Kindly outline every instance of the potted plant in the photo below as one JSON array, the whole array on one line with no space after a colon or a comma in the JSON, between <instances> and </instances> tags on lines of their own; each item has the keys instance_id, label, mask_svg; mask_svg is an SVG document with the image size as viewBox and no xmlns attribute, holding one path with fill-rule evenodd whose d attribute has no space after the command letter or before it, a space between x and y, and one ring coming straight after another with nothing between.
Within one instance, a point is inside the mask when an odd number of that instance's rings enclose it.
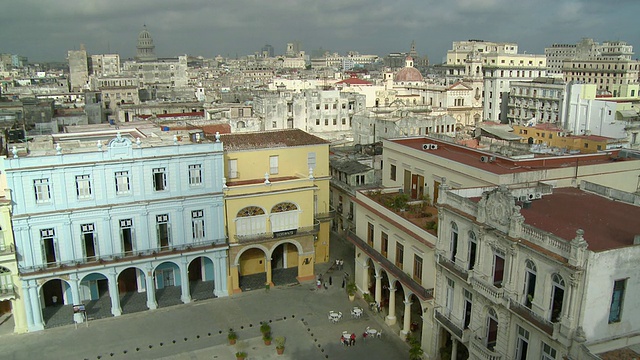
<instances>
[{"instance_id":1,"label":"potted plant","mask_svg":"<svg viewBox=\"0 0 640 360\"><path fill-rule=\"evenodd\" d=\"M272 339L271 333L269 332L263 334L263 338L264 344L268 346L271 345Z\"/></svg>"},{"instance_id":2,"label":"potted plant","mask_svg":"<svg viewBox=\"0 0 640 360\"><path fill-rule=\"evenodd\" d=\"M356 285L354 281L350 282L346 285L346 290L350 301L354 301L355 297L355 294L357 290L357 286Z\"/></svg>"},{"instance_id":3,"label":"potted plant","mask_svg":"<svg viewBox=\"0 0 640 360\"><path fill-rule=\"evenodd\" d=\"M260 327L260 331L263 335L271 332L271 328L268 322L262 322Z\"/></svg>"},{"instance_id":4,"label":"potted plant","mask_svg":"<svg viewBox=\"0 0 640 360\"><path fill-rule=\"evenodd\" d=\"M247 354L246 352L242 351L237 351L235 355L237 360L244 360L246 358Z\"/></svg>"},{"instance_id":5,"label":"potted plant","mask_svg":"<svg viewBox=\"0 0 640 360\"><path fill-rule=\"evenodd\" d=\"M234 345L236 342L238 337L236 332L232 329L230 329L228 333L228 337L229 343L230 345Z\"/></svg>"},{"instance_id":6,"label":"potted plant","mask_svg":"<svg viewBox=\"0 0 640 360\"><path fill-rule=\"evenodd\" d=\"M285 337L281 336L275 338L277 354L280 355L282 355L284 351L285 346L285 341L286 341Z\"/></svg>"},{"instance_id":7,"label":"potted plant","mask_svg":"<svg viewBox=\"0 0 640 360\"><path fill-rule=\"evenodd\" d=\"M421 345L419 340L409 335L407 338L407 342L408 342L410 347L409 354L409 359L412 360L418 360L422 359L422 356L424 353L423 349L421 349Z\"/></svg>"}]
</instances>

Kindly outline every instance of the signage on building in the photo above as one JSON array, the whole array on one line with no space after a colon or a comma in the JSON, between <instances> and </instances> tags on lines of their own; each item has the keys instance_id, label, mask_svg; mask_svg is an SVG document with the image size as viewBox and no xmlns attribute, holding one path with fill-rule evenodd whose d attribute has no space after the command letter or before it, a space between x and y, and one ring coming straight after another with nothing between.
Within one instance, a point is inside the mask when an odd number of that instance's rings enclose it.
<instances>
[{"instance_id":1,"label":"signage on building","mask_svg":"<svg viewBox=\"0 0 640 360\"><path fill-rule=\"evenodd\" d=\"M287 230L275 232L274 231L273 236L274 238L278 238L283 237L295 235L297 233L297 229L289 229L291 230Z\"/></svg>"}]
</instances>

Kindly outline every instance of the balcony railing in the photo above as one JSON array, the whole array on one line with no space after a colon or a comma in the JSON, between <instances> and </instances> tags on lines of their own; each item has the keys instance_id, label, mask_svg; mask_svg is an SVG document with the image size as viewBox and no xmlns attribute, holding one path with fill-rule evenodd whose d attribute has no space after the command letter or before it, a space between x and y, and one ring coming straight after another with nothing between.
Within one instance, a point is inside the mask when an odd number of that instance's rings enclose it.
<instances>
[{"instance_id":1,"label":"balcony railing","mask_svg":"<svg viewBox=\"0 0 640 360\"><path fill-rule=\"evenodd\" d=\"M93 266L97 264L105 264L122 261L128 261L153 257L170 255L194 251L198 251L213 247L227 245L226 238L221 239L217 239L205 241L174 245L163 247L129 251L120 253L113 253L65 261L61 261L33 266L18 266L20 274L55 271L61 270L72 267Z\"/></svg>"},{"instance_id":2,"label":"balcony railing","mask_svg":"<svg viewBox=\"0 0 640 360\"><path fill-rule=\"evenodd\" d=\"M272 240L280 235L285 235L281 237L297 235L304 235L317 234L320 229L320 222L316 220L313 226L303 227L298 228L290 230L291 231L288 235L286 231L278 232L274 234L274 232L268 232L256 234L239 235L235 235L234 237L238 243L247 243L260 242L265 241Z\"/></svg>"},{"instance_id":3,"label":"balcony railing","mask_svg":"<svg viewBox=\"0 0 640 360\"><path fill-rule=\"evenodd\" d=\"M456 336L461 340L463 336L463 329L455 323L461 323L454 317L450 315L448 316L442 313L438 310L435 310L435 316L436 320L442 324L448 331Z\"/></svg>"},{"instance_id":4,"label":"balcony railing","mask_svg":"<svg viewBox=\"0 0 640 360\"><path fill-rule=\"evenodd\" d=\"M12 284L0 284L0 299L5 299L9 297L14 297L16 294L15 290L15 286Z\"/></svg>"},{"instance_id":5,"label":"balcony railing","mask_svg":"<svg viewBox=\"0 0 640 360\"><path fill-rule=\"evenodd\" d=\"M468 272L463 268L455 263L444 256L438 256L438 263L445 268L460 278L466 281L467 281L468 277Z\"/></svg>"},{"instance_id":6,"label":"balcony railing","mask_svg":"<svg viewBox=\"0 0 640 360\"><path fill-rule=\"evenodd\" d=\"M336 212L335 208L333 206L329 206L329 210L325 212L319 212L315 214L316 219L320 220L324 220L331 219L333 218Z\"/></svg>"},{"instance_id":7,"label":"balcony railing","mask_svg":"<svg viewBox=\"0 0 640 360\"><path fill-rule=\"evenodd\" d=\"M0 255L4 255L11 254L15 253L15 248L14 244L10 244L6 245L5 244L1 244L0 247Z\"/></svg>"},{"instance_id":8,"label":"balcony railing","mask_svg":"<svg viewBox=\"0 0 640 360\"><path fill-rule=\"evenodd\" d=\"M433 299L433 288L427 289L413 279L410 275L405 273L393 264L393 263L372 247L367 244L367 242L361 239L354 233L351 230L347 235L347 239L359 248L373 260L377 262L390 274L399 280L400 280L403 286L407 287L422 300Z\"/></svg>"},{"instance_id":9,"label":"balcony railing","mask_svg":"<svg viewBox=\"0 0 640 360\"><path fill-rule=\"evenodd\" d=\"M482 339L476 336L478 334L473 334L470 340L471 354L470 358L486 360L502 360L502 355L498 353L488 349L486 347L483 343Z\"/></svg>"},{"instance_id":10,"label":"balcony railing","mask_svg":"<svg viewBox=\"0 0 640 360\"><path fill-rule=\"evenodd\" d=\"M473 288L495 304L500 304L504 294L504 289L500 288L496 288L495 286L487 284L483 282L477 278L473 277L472 280L472 284Z\"/></svg>"},{"instance_id":11,"label":"balcony railing","mask_svg":"<svg viewBox=\"0 0 640 360\"><path fill-rule=\"evenodd\" d=\"M510 299L509 305L509 309L521 318L543 331L552 337L554 328L552 323L525 306L514 301Z\"/></svg>"}]
</instances>

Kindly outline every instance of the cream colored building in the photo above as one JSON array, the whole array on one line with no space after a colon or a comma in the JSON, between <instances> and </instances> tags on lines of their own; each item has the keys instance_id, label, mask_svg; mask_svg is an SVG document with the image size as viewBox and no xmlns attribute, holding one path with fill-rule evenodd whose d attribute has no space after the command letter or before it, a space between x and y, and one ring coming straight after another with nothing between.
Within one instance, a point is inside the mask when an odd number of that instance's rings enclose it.
<instances>
[{"instance_id":1,"label":"cream colored building","mask_svg":"<svg viewBox=\"0 0 640 360\"><path fill-rule=\"evenodd\" d=\"M20 279L16 257L11 218L11 199L3 190L0 199L0 318L7 319L9 316L14 325L14 332L19 333L27 332L27 323L24 303L22 283ZM0 180L3 184L2 189L6 189L6 180L4 174Z\"/></svg>"},{"instance_id":2,"label":"cream colored building","mask_svg":"<svg viewBox=\"0 0 640 360\"><path fill-rule=\"evenodd\" d=\"M595 354L608 354L609 358L622 359L618 349L640 343L640 329L638 325L638 282L636 266L640 251L636 238L640 228L633 219L640 212L633 194L617 192L617 200L593 192L613 194L611 189L582 182L582 190L571 187L554 189L543 185L510 189L505 186L454 190L441 186L438 204L439 230L437 248L435 318L438 325L434 342L442 359L468 358L473 359L596 359ZM541 197L531 201L527 200L527 193L542 192Z\"/></svg>"},{"instance_id":3,"label":"cream colored building","mask_svg":"<svg viewBox=\"0 0 640 360\"><path fill-rule=\"evenodd\" d=\"M272 274L277 271L292 273L300 282L314 279L314 264L327 262L329 258L329 235L332 212L329 205L330 179L328 142L297 129L249 133L225 134L220 137L224 145L225 175L225 215L229 240L229 291L235 293L242 291L242 278L247 275L264 274L264 283L273 285Z\"/></svg>"},{"instance_id":4,"label":"cream colored building","mask_svg":"<svg viewBox=\"0 0 640 360\"><path fill-rule=\"evenodd\" d=\"M638 186L637 181L640 171L640 161L635 159L635 153L624 150L614 150L593 154L588 154L553 156L543 156L531 154L523 157L513 158L422 136L417 137L383 140L383 167L382 179L385 186L400 187L415 200L422 194L427 194L435 201L438 195L437 189L445 178L452 189L482 186L503 185L543 181L558 186L575 186L584 180L625 191L634 192Z\"/></svg>"}]
</instances>

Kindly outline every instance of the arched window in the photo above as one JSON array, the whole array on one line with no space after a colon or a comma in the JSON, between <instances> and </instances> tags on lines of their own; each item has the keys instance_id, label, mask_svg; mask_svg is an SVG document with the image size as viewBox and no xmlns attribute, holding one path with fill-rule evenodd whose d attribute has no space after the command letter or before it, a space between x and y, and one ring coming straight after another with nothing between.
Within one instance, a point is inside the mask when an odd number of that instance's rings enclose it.
<instances>
[{"instance_id":1,"label":"arched window","mask_svg":"<svg viewBox=\"0 0 640 360\"><path fill-rule=\"evenodd\" d=\"M237 128L245 128L245 126L246 126L244 121L238 121L237 124Z\"/></svg>"},{"instance_id":2,"label":"arched window","mask_svg":"<svg viewBox=\"0 0 640 360\"><path fill-rule=\"evenodd\" d=\"M524 303L526 307L531 308L532 303L534 299L535 293L536 282L537 272L535 264L530 260L526 260L525 265L525 290Z\"/></svg>"},{"instance_id":3,"label":"arched window","mask_svg":"<svg viewBox=\"0 0 640 360\"><path fill-rule=\"evenodd\" d=\"M451 240L450 247L451 255L450 260L454 262L455 262L455 258L457 253L458 247L458 227L456 223L455 222L451 222Z\"/></svg>"},{"instance_id":4,"label":"arched window","mask_svg":"<svg viewBox=\"0 0 640 360\"><path fill-rule=\"evenodd\" d=\"M468 270L473 270L475 266L477 257L477 241L475 233L471 231L469 231L468 236L469 237L468 242Z\"/></svg>"},{"instance_id":5,"label":"arched window","mask_svg":"<svg viewBox=\"0 0 640 360\"><path fill-rule=\"evenodd\" d=\"M299 226L299 211L297 205L290 202L282 202L272 207L270 215L271 225L271 231L275 233L284 231L297 230Z\"/></svg>"},{"instance_id":6,"label":"arched window","mask_svg":"<svg viewBox=\"0 0 640 360\"><path fill-rule=\"evenodd\" d=\"M486 338L485 340L487 349L493 351L497 342L498 328L498 317L494 309L490 308L488 311L487 319Z\"/></svg>"},{"instance_id":7,"label":"arched window","mask_svg":"<svg viewBox=\"0 0 640 360\"><path fill-rule=\"evenodd\" d=\"M559 321L563 310L563 306L565 287L565 283L562 277L559 274L555 273L552 276L552 288L551 309L551 313L550 320L555 323Z\"/></svg>"},{"instance_id":8,"label":"arched window","mask_svg":"<svg viewBox=\"0 0 640 360\"><path fill-rule=\"evenodd\" d=\"M266 216L265 212L262 208L255 206L249 206L238 211L235 221L236 221L236 232L238 236L258 235L266 233Z\"/></svg>"}]
</instances>

